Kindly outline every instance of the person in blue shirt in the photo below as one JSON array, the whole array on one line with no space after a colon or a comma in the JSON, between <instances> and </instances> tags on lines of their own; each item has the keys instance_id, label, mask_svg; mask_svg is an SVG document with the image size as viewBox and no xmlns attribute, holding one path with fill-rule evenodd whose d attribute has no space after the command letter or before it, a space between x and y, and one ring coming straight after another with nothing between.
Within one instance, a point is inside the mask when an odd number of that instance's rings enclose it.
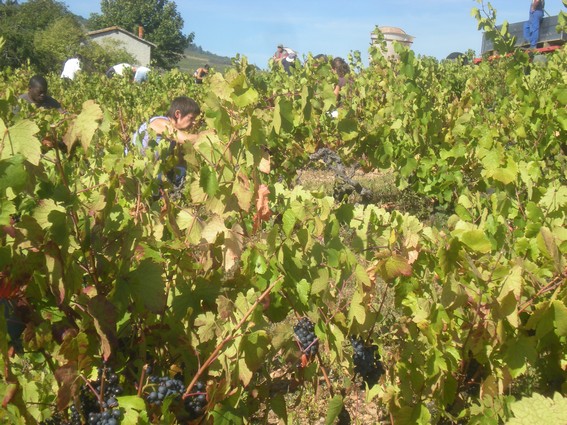
<instances>
[{"instance_id":1,"label":"person in blue shirt","mask_svg":"<svg viewBox=\"0 0 567 425\"><path fill-rule=\"evenodd\" d=\"M536 48L539 39L539 35L540 25L543 18L544 12L545 0L532 0L531 2L529 19L524 25L524 37L530 44L530 48Z\"/></svg>"},{"instance_id":2,"label":"person in blue shirt","mask_svg":"<svg viewBox=\"0 0 567 425\"><path fill-rule=\"evenodd\" d=\"M163 138L169 142L168 156L175 155L175 147L179 144L183 144L188 142L193 143L199 138L200 133L190 133L188 131L195 123L201 112L200 108L196 101L186 96L180 96L173 100L165 116L155 116L151 118L146 122L142 124L133 136L131 144L134 151L144 155L147 149L157 145ZM186 169L184 163L179 163L176 167L167 174L168 180L176 186L180 186L183 182L186 173ZM156 151L156 160L159 159ZM127 149L125 153L129 153Z\"/></svg>"}]
</instances>

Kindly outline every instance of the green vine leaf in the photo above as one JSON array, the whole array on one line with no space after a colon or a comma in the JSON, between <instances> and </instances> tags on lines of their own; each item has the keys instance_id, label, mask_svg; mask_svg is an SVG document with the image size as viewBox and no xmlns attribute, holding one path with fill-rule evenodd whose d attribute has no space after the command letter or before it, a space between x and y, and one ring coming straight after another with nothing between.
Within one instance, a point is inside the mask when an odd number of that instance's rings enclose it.
<instances>
[{"instance_id":1,"label":"green vine leaf","mask_svg":"<svg viewBox=\"0 0 567 425\"><path fill-rule=\"evenodd\" d=\"M39 131L38 126L33 122L29 120L23 120L18 122L13 126L8 129L0 118L0 159L10 158L14 155L21 154L27 162L37 166L41 158L41 145L36 135Z\"/></svg>"},{"instance_id":2,"label":"green vine leaf","mask_svg":"<svg viewBox=\"0 0 567 425\"><path fill-rule=\"evenodd\" d=\"M469 230L471 231L466 231L460 235L460 239L462 243L463 243L471 249L476 252L483 253L489 253L492 249L492 245L490 241L482 230Z\"/></svg>"},{"instance_id":3,"label":"green vine leaf","mask_svg":"<svg viewBox=\"0 0 567 425\"><path fill-rule=\"evenodd\" d=\"M162 267L151 260L147 259L141 262L136 269L130 272L127 277L127 284L131 296L140 309L147 309L154 313L161 313L165 307L166 299L162 274Z\"/></svg>"},{"instance_id":4,"label":"green vine leaf","mask_svg":"<svg viewBox=\"0 0 567 425\"><path fill-rule=\"evenodd\" d=\"M325 425L333 425L341 412L344 406L344 404L342 396L336 395L329 403L327 410L327 415L325 421Z\"/></svg>"},{"instance_id":5,"label":"green vine leaf","mask_svg":"<svg viewBox=\"0 0 567 425\"><path fill-rule=\"evenodd\" d=\"M525 397L518 401L512 404L511 409L514 417L507 422L506 425L530 425L538 423L553 425L559 425L564 424L567 417L567 399L558 393L555 393L552 399L539 394L535 394L530 397Z\"/></svg>"}]
</instances>

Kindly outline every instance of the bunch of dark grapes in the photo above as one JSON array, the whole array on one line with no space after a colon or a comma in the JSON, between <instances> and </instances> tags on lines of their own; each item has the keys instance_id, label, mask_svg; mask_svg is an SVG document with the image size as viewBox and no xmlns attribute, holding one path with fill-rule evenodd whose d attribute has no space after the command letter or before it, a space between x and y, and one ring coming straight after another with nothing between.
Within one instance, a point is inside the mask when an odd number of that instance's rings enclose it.
<instances>
[{"instance_id":1,"label":"bunch of dark grapes","mask_svg":"<svg viewBox=\"0 0 567 425\"><path fill-rule=\"evenodd\" d=\"M89 385L83 385L80 390L79 395L79 406L71 405L69 409L69 421L64 420L58 413L51 418L40 422L40 425L82 425L84 419L88 425L119 425L122 414L118 407L117 396L121 395L122 389L119 384L119 378L110 367L104 366L103 368L99 368L97 380L89 381ZM101 395L102 390L102 403L99 402L98 395ZM97 395L92 392L93 388Z\"/></svg>"},{"instance_id":2,"label":"bunch of dark grapes","mask_svg":"<svg viewBox=\"0 0 567 425\"><path fill-rule=\"evenodd\" d=\"M355 373L360 375L364 381L370 386L375 385L384 372L383 365L377 352L378 347L375 345L366 345L363 340L359 338L351 337L350 341L353 347L353 360Z\"/></svg>"},{"instance_id":3,"label":"bunch of dark grapes","mask_svg":"<svg viewBox=\"0 0 567 425\"><path fill-rule=\"evenodd\" d=\"M116 409L106 409L104 412L90 413L88 417L88 425L118 425L120 422L121 414L120 410Z\"/></svg>"},{"instance_id":4,"label":"bunch of dark grapes","mask_svg":"<svg viewBox=\"0 0 567 425\"><path fill-rule=\"evenodd\" d=\"M63 420L61 416L58 414L56 414L51 417L40 422L39 421L39 425L65 425L68 423L67 422Z\"/></svg>"},{"instance_id":5,"label":"bunch of dark grapes","mask_svg":"<svg viewBox=\"0 0 567 425\"><path fill-rule=\"evenodd\" d=\"M184 401L185 409L187 411L190 420L196 419L204 414L205 408L207 404L207 398L206 389L205 385L201 381L197 381L193 388L193 392L187 396Z\"/></svg>"},{"instance_id":6,"label":"bunch of dark grapes","mask_svg":"<svg viewBox=\"0 0 567 425\"><path fill-rule=\"evenodd\" d=\"M167 396L172 396L178 400L185 390L184 382L179 379L166 377L149 376L148 382L153 385L152 391L147 395L146 399L148 403L156 405L161 405Z\"/></svg>"},{"instance_id":7,"label":"bunch of dark grapes","mask_svg":"<svg viewBox=\"0 0 567 425\"><path fill-rule=\"evenodd\" d=\"M304 317L294 326L294 331L297 338L299 342L301 350L309 357L315 356L318 352L319 342L314 332L314 324L308 318Z\"/></svg>"},{"instance_id":8,"label":"bunch of dark grapes","mask_svg":"<svg viewBox=\"0 0 567 425\"><path fill-rule=\"evenodd\" d=\"M122 414L118 407L117 396L121 395L123 390L119 384L119 378L110 367L104 366L103 368L99 368L97 380L89 382L90 386L85 385L81 389L79 397L81 410L89 425L119 425ZM71 422L71 425L77 425L81 424L81 415L72 411L72 417L76 416L77 422ZM90 387L94 389L97 395L102 395L102 403L93 393Z\"/></svg>"}]
</instances>

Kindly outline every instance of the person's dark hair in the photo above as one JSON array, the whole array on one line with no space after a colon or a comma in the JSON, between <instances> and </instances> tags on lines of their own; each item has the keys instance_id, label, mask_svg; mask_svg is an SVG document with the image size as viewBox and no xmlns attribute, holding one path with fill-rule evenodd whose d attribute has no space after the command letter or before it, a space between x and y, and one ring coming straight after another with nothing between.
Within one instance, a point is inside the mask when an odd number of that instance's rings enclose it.
<instances>
[{"instance_id":1,"label":"person's dark hair","mask_svg":"<svg viewBox=\"0 0 567 425\"><path fill-rule=\"evenodd\" d=\"M167 113L166 116L170 118L175 118L175 113L178 109L183 117L189 114L199 115L201 111L199 106L196 101L188 97L184 96L181 96L174 99L173 100Z\"/></svg>"},{"instance_id":2,"label":"person's dark hair","mask_svg":"<svg viewBox=\"0 0 567 425\"><path fill-rule=\"evenodd\" d=\"M29 81L28 88L30 88L39 87L44 89L47 90L48 86L47 80L41 75L34 75Z\"/></svg>"},{"instance_id":3,"label":"person's dark hair","mask_svg":"<svg viewBox=\"0 0 567 425\"><path fill-rule=\"evenodd\" d=\"M339 77L343 77L349 73L350 73L350 69L349 65L345 62L343 61L336 66L335 70L337 74Z\"/></svg>"},{"instance_id":4,"label":"person's dark hair","mask_svg":"<svg viewBox=\"0 0 567 425\"><path fill-rule=\"evenodd\" d=\"M204 67L205 69L209 70L210 68L209 64L205 64Z\"/></svg>"},{"instance_id":5,"label":"person's dark hair","mask_svg":"<svg viewBox=\"0 0 567 425\"><path fill-rule=\"evenodd\" d=\"M316 61L327 62L328 58L326 55L322 54L318 54L312 58Z\"/></svg>"},{"instance_id":6,"label":"person's dark hair","mask_svg":"<svg viewBox=\"0 0 567 425\"><path fill-rule=\"evenodd\" d=\"M331 63L332 69L336 70L337 68L343 64L346 64L346 62L343 58L339 57L335 57L332 61Z\"/></svg>"}]
</instances>

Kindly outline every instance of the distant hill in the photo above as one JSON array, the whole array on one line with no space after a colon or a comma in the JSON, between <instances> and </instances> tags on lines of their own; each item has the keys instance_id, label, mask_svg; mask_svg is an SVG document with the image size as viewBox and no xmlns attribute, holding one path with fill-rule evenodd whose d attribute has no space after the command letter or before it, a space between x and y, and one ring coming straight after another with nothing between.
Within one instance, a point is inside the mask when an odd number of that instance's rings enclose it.
<instances>
[{"instance_id":1,"label":"distant hill","mask_svg":"<svg viewBox=\"0 0 567 425\"><path fill-rule=\"evenodd\" d=\"M203 50L200 46L192 44L184 51L184 57L178 64L178 68L183 71L193 73L198 68L206 64L208 64L217 71L223 71L231 65L231 58L217 55L208 51Z\"/></svg>"}]
</instances>

